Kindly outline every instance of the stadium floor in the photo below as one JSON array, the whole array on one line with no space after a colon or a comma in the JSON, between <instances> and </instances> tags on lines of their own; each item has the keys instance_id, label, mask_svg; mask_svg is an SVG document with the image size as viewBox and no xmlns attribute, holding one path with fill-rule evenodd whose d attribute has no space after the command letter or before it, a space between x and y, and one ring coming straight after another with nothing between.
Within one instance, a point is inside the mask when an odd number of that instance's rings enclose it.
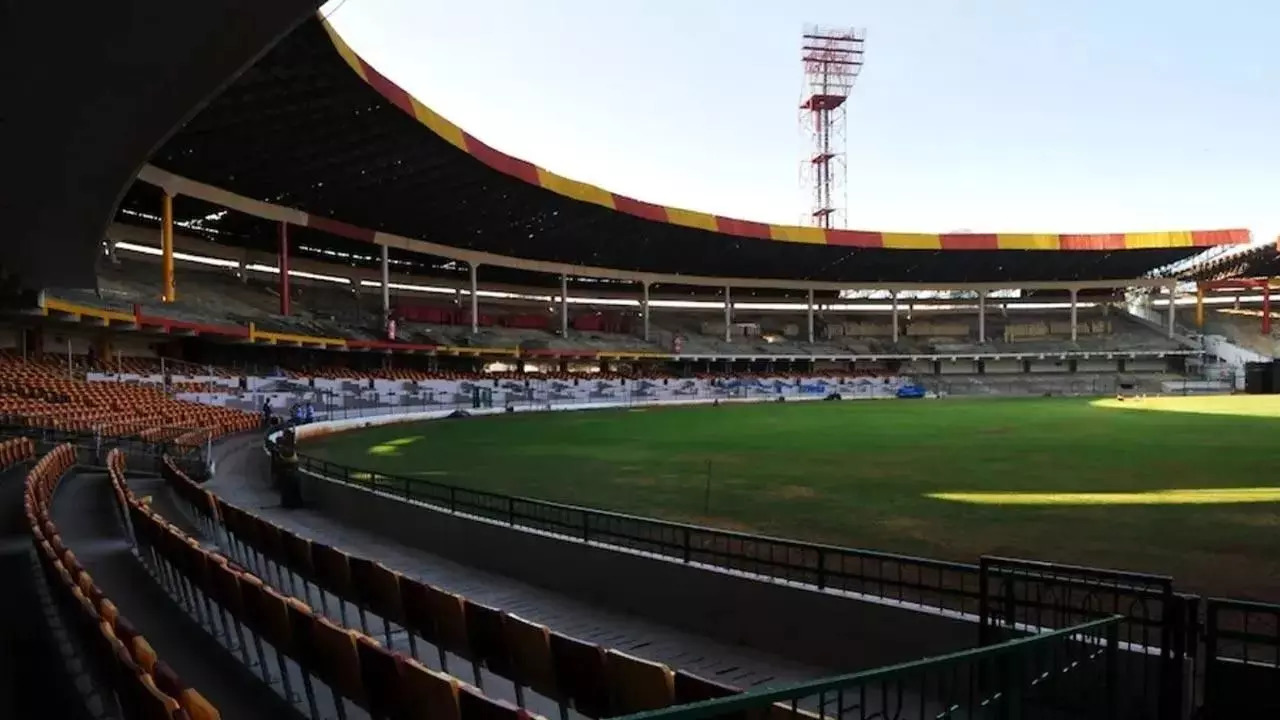
<instances>
[{"instance_id":1,"label":"stadium floor","mask_svg":"<svg viewBox=\"0 0 1280 720\"><path fill-rule=\"evenodd\" d=\"M307 455L364 469L442 483L765 534L969 562L993 554L1173 575L1187 591L1264 600L1280 600L1280 558L1274 553L1280 522L1280 484L1274 477L1280 399L1272 395L1138 399L1024 398L781 404L530 414L379 427L333 435L301 447Z\"/></svg>"},{"instance_id":2,"label":"stadium floor","mask_svg":"<svg viewBox=\"0 0 1280 720\"><path fill-rule=\"evenodd\" d=\"M270 489L259 437L232 438L215 449L216 475L204 486L224 499L296 533L337 547L352 554L376 560L396 570L485 604L505 610L567 634L740 687L771 685L827 676L841 668L823 668L803 665L780 657L727 644L600 607L501 576L473 569L350 527L314 511L281 509L278 496ZM486 678L485 691L500 697L503 680Z\"/></svg>"}]
</instances>

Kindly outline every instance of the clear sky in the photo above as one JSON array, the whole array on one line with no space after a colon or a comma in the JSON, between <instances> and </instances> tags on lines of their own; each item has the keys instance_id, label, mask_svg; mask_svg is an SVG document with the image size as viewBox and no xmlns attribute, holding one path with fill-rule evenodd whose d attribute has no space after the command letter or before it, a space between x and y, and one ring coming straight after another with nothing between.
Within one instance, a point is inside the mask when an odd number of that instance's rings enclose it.
<instances>
[{"instance_id":1,"label":"clear sky","mask_svg":"<svg viewBox=\"0 0 1280 720\"><path fill-rule=\"evenodd\" d=\"M849 228L937 232L961 230L1075 232L1249 227L1260 240L1280 232L1280 53L1275 44L1280 4L1258 0L782 0L347 0L324 6L340 33L365 59L425 103L488 144L553 171L644 200L758 221L799 223L809 206L798 180L803 142L796 109L801 94L800 33L806 22L867 28L867 56L848 111Z\"/></svg>"}]
</instances>

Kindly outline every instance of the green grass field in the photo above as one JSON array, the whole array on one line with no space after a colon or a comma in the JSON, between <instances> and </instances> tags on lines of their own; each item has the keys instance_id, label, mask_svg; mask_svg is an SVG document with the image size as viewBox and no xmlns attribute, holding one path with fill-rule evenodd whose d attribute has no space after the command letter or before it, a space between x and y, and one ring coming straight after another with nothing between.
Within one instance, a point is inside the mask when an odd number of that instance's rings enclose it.
<instances>
[{"instance_id":1,"label":"green grass field","mask_svg":"<svg viewBox=\"0 0 1280 720\"><path fill-rule=\"evenodd\" d=\"M984 552L1174 575L1185 590L1280 602L1280 396L1235 396L1203 398L1150 398L1140 401L1037 399L802 403L533 414L385 426L328 436L301 449L306 454L353 466L474 488L782 536L972 562Z\"/></svg>"}]
</instances>

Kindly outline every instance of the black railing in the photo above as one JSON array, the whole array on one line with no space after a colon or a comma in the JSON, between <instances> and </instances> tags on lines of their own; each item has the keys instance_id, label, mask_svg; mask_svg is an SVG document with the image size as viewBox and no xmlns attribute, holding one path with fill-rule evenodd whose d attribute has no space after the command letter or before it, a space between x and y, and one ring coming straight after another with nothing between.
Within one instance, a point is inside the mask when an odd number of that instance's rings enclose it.
<instances>
[{"instance_id":1,"label":"black railing","mask_svg":"<svg viewBox=\"0 0 1280 720\"><path fill-rule=\"evenodd\" d=\"M1280 717L1280 605L1214 598L1206 601L1205 629L1204 706L1205 718Z\"/></svg>"},{"instance_id":2,"label":"black railing","mask_svg":"<svg viewBox=\"0 0 1280 720\"><path fill-rule=\"evenodd\" d=\"M620 720L742 720L746 718L774 718L786 720L988 720L1012 720L1016 718L1055 718L1061 720L1099 720L1125 718L1120 701L1117 625L1121 619L1118 615L1031 637L1008 640L1003 643L842 676L761 689L625 716Z\"/></svg>"},{"instance_id":3,"label":"black railing","mask_svg":"<svg viewBox=\"0 0 1280 720\"><path fill-rule=\"evenodd\" d=\"M0 435L29 437L47 447L65 443L75 445L83 461L102 466L109 450L119 448L128 458L133 471L161 472L165 456L172 458L179 468L192 477L203 478L209 473L207 446L178 444L170 440L153 440L134 435L103 435L93 431L65 430L30 424L19 416L2 416L0 420ZM182 429L175 428L175 433L179 435Z\"/></svg>"},{"instance_id":4,"label":"black railing","mask_svg":"<svg viewBox=\"0 0 1280 720\"><path fill-rule=\"evenodd\" d=\"M417 478L371 472L299 454L299 468L310 473L425 504L437 510L719 570L752 575L759 578L971 615L977 618L983 643L999 643L1022 635L1048 632L1111 616L1121 617L1115 633L1124 652L1120 670L1125 690L1118 699L1128 717L1164 720L1186 717L1187 708L1204 708L1201 718L1242 716L1215 713L1214 708L1269 708L1280 714L1280 653L1280 605L1224 600L1201 601L1197 596L1177 592L1170 577L984 556L978 565L768 537L464 488Z\"/></svg>"},{"instance_id":5,"label":"black railing","mask_svg":"<svg viewBox=\"0 0 1280 720\"><path fill-rule=\"evenodd\" d=\"M663 557L683 563L716 568L780 581L976 615L979 608L979 573L976 565L754 535L528 498L474 490L416 478L367 471L298 454L300 470L418 502L443 511L472 516L512 526Z\"/></svg>"},{"instance_id":6,"label":"black railing","mask_svg":"<svg viewBox=\"0 0 1280 720\"><path fill-rule=\"evenodd\" d=\"M1125 673L1130 717L1173 719L1179 718L1194 670L1199 597L1175 593L1172 577L987 556L980 559L980 639L986 645L1021 635L1056 630L1103 617L1120 616L1119 638L1129 652Z\"/></svg>"}]
</instances>

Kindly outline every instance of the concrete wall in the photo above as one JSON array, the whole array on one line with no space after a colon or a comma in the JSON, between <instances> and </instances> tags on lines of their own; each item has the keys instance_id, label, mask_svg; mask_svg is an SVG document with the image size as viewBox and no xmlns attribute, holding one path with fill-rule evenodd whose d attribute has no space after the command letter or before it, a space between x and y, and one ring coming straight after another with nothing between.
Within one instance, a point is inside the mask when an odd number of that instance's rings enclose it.
<instances>
[{"instance_id":1,"label":"concrete wall","mask_svg":"<svg viewBox=\"0 0 1280 720\"><path fill-rule=\"evenodd\" d=\"M1005 360L987 360L984 364L984 369L986 374L1015 374L1023 372L1023 365L1021 360Z\"/></svg>"},{"instance_id":2,"label":"concrete wall","mask_svg":"<svg viewBox=\"0 0 1280 720\"><path fill-rule=\"evenodd\" d=\"M1164 372L1168 370L1168 363L1164 360L1138 359L1126 359L1125 364L1126 372Z\"/></svg>"},{"instance_id":3,"label":"concrete wall","mask_svg":"<svg viewBox=\"0 0 1280 720\"><path fill-rule=\"evenodd\" d=\"M1096 373L1117 372L1119 365L1118 360L1106 360L1082 359L1077 361L1077 372L1086 373Z\"/></svg>"},{"instance_id":4,"label":"concrete wall","mask_svg":"<svg viewBox=\"0 0 1280 720\"><path fill-rule=\"evenodd\" d=\"M98 339L107 338L113 359L117 351L125 358L141 357L152 358L157 356L153 346L155 339L147 336L134 336L102 330L94 331L86 331L72 327L51 327L46 329L43 335L43 353L57 355L65 355L67 351L67 344L70 340L72 354L85 355Z\"/></svg>"},{"instance_id":5,"label":"concrete wall","mask_svg":"<svg viewBox=\"0 0 1280 720\"><path fill-rule=\"evenodd\" d=\"M1054 359L1046 359L1040 360L1031 360L1029 367L1031 373L1065 373L1070 372L1070 365L1068 360Z\"/></svg>"},{"instance_id":6,"label":"concrete wall","mask_svg":"<svg viewBox=\"0 0 1280 720\"><path fill-rule=\"evenodd\" d=\"M442 512L341 483L304 476L303 487L307 504L343 523L472 566L703 635L840 671L853 671L971 647L977 644L977 625L967 620L854 599L844 596L753 579L517 529Z\"/></svg>"},{"instance_id":7,"label":"concrete wall","mask_svg":"<svg viewBox=\"0 0 1280 720\"><path fill-rule=\"evenodd\" d=\"M959 360L953 361L949 359L942 359L939 364L941 374L945 375L964 374L973 374L977 373L977 362L972 360Z\"/></svg>"},{"instance_id":8,"label":"concrete wall","mask_svg":"<svg viewBox=\"0 0 1280 720\"><path fill-rule=\"evenodd\" d=\"M914 376L930 376L935 375L932 360L915 360L902 363L901 372Z\"/></svg>"}]
</instances>

